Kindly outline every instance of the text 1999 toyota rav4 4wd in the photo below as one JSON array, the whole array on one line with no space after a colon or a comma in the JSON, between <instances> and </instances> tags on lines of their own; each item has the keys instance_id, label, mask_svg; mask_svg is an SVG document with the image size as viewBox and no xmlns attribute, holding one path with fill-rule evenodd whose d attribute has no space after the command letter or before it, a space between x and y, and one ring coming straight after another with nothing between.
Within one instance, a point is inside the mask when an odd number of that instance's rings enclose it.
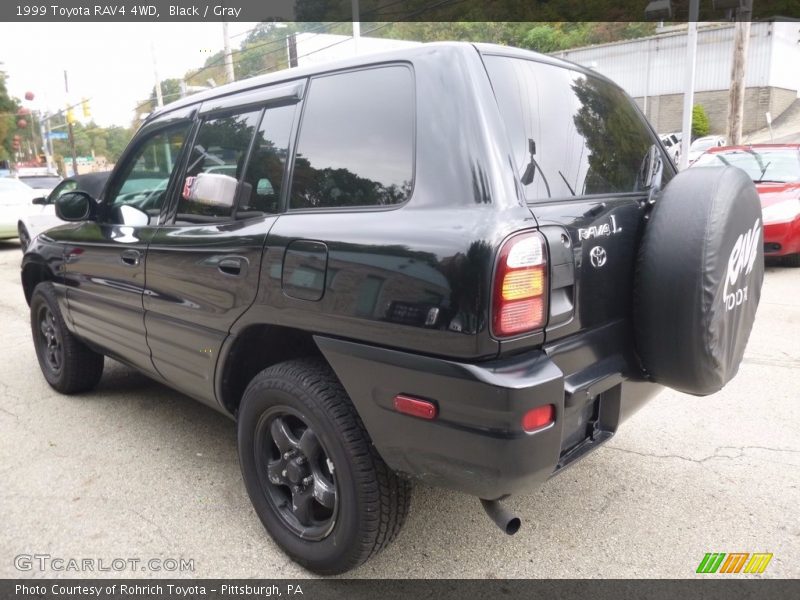
<instances>
[{"instance_id":1,"label":"text 1999 toyota rav4 4wd","mask_svg":"<svg viewBox=\"0 0 800 600\"><path fill-rule=\"evenodd\" d=\"M37 237L23 258L22 276L39 363L50 385L64 394L90 390L100 379L105 355L113 357L237 419L239 456L246 489L265 528L291 557L314 572L332 574L356 567L396 537L407 513L411 479L473 494L509 534L520 524L497 500L540 484L612 437L622 421L665 385L697 396L719 391L737 371L753 322L764 274L760 203L750 177L735 168L695 169L677 175L658 138L629 97L610 81L577 65L501 46L444 43L250 79L186 98L152 114L136 135L97 200L77 191L58 198L58 215L68 222Z\"/></svg>"}]
</instances>

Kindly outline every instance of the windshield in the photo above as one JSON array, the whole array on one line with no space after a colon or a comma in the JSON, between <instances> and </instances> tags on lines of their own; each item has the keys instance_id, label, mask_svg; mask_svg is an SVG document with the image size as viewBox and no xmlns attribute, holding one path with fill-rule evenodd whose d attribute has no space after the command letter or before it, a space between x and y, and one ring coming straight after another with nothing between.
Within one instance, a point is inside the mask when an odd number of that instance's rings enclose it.
<instances>
[{"instance_id":1,"label":"windshield","mask_svg":"<svg viewBox=\"0 0 800 600\"><path fill-rule=\"evenodd\" d=\"M699 139L691 144L690 149L694 151L704 151L710 148L716 144L716 140L712 139Z\"/></svg>"},{"instance_id":2,"label":"windshield","mask_svg":"<svg viewBox=\"0 0 800 600\"><path fill-rule=\"evenodd\" d=\"M566 197L599 194L636 192L643 189L642 174L648 151L658 141L629 97L619 88L606 80L563 67L520 58L486 55L484 59L512 148L518 172L527 200L531 202ZM664 177L668 178L671 172L664 170Z\"/></svg>"},{"instance_id":3,"label":"windshield","mask_svg":"<svg viewBox=\"0 0 800 600\"><path fill-rule=\"evenodd\" d=\"M58 177L50 177L34 176L32 177L20 177L20 180L34 189L53 189L60 183L61 179Z\"/></svg>"},{"instance_id":4,"label":"windshield","mask_svg":"<svg viewBox=\"0 0 800 600\"><path fill-rule=\"evenodd\" d=\"M693 164L693 168L702 167L734 166L743 169L755 181L795 182L800 181L800 155L797 148L773 148L769 149L757 148L750 148L746 149L735 149L704 154Z\"/></svg>"}]
</instances>

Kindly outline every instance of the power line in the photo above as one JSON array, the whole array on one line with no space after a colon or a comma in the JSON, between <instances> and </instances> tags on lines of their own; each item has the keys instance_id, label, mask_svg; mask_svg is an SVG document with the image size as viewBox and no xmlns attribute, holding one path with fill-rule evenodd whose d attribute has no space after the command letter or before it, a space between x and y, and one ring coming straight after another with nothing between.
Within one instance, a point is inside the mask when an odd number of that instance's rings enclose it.
<instances>
[{"instance_id":1,"label":"power line","mask_svg":"<svg viewBox=\"0 0 800 600\"><path fill-rule=\"evenodd\" d=\"M407 0L394 0L387 4L376 7L359 15L360 20L367 16L372 17L384 16L381 11L396 5L401 4ZM263 47L276 44L285 44L285 38L281 39L271 40L264 43L245 48L241 47L230 54L232 56ZM337 21L333 22L323 22L319 25L310 29L296 33L303 33L307 34L323 31L334 26L348 23L344 21ZM225 55L222 56L189 76L193 78L208 70L224 64ZM262 22L256 26L245 31L229 37L232 39L254 32L266 22ZM428 9L427 7L415 12L423 12ZM451 0L444 1L438 4L445 4ZM234 66L238 65L238 61L234 61ZM275 51L282 51L283 47ZM429 8L434 8L439 5L435 5ZM398 11L394 11L393 14L398 14ZM270 52L263 55L268 56Z\"/></svg>"},{"instance_id":2,"label":"power line","mask_svg":"<svg viewBox=\"0 0 800 600\"><path fill-rule=\"evenodd\" d=\"M270 40L263 43L247 47L242 47L230 53L232 57L239 54L260 48L272 45L285 43L285 37L280 39ZM208 70L224 64L224 55L211 63L201 68L196 72L192 73L188 76L193 78ZM311 33L338 24L336 21L330 23L326 23L301 33ZM239 64L240 61L234 61L234 65ZM278 50L284 50L282 45ZM249 31L253 31L257 28L255 28ZM268 55L269 53L264 54Z\"/></svg>"},{"instance_id":3,"label":"power line","mask_svg":"<svg viewBox=\"0 0 800 600\"><path fill-rule=\"evenodd\" d=\"M461 4L467 0L443 0L430 6L425 6L405 15L399 19L381 24L362 33L366 35L416 16L431 10L447 5ZM259 56L262 60L269 55L285 51L285 38L269 41L233 51L231 55L247 52L272 45L281 44L277 48L263 53ZM353 36L345 36L344 38L326 46L306 53L296 58L301 59L351 40ZM190 74L187 78L194 78L207 71L224 63L224 55L215 61ZM315 37L322 34L321 30L345 22L326 22L312 29L296 33L311 34ZM401 3L405 0L394 0L394 1L361 14L360 18L367 15L374 15L385 9ZM248 78L274 71L278 67L269 67L248 76ZM237 37L256 30L260 25L231 37ZM153 101L147 100L136 106L133 112ZM235 67L242 63L241 59L233 62ZM175 96L180 94L168 94L165 98Z\"/></svg>"},{"instance_id":4,"label":"power line","mask_svg":"<svg viewBox=\"0 0 800 600\"><path fill-rule=\"evenodd\" d=\"M364 32L363 35L367 35L374 32L389 26L416 16L425 12L445 5L462 3L467 0L443 0L433 5L422 8L407 14L395 21L390 21L374 27ZM352 39L352 36L347 36L342 39L323 47L298 56L298 60L328 49L346 42ZM265 69L257 72L251 76L261 75L276 70L275 67L269 67ZM393 5L391 4L384 6L387 7Z\"/></svg>"}]
</instances>

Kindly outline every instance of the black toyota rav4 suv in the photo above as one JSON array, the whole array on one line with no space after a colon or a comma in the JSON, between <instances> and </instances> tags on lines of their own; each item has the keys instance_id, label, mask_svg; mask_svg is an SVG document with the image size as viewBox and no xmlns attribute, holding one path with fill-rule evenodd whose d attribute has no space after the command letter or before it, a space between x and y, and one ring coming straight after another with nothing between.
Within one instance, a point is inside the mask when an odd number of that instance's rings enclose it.
<instances>
[{"instance_id":1,"label":"black toyota rav4 suv","mask_svg":"<svg viewBox=\"0 0 800 600\"><path fill-rule=\"evenodd\" d=\"M442 43L253 78L186 98L157 111L145 121L97 199L77 191L58 198L57 213L68 222L35 238L23 259L22 277L40 369L51 386L62 393L86 392L98 383L108 355L236 419L242 476L255 510L270 534L292 558L319 574L341 573L362 563L394 539L406 518L413 479L480 497L489 515L510 534L520 523L498 501L546 481L614 435L621 422L666 385L698 396L718 391L736 373L754 318L764 273L759 200L749 176L734 168L675 171L659 140L632 100L615 84L593 72L547 56L500 46Z\"/></svg>"}]
</instances>

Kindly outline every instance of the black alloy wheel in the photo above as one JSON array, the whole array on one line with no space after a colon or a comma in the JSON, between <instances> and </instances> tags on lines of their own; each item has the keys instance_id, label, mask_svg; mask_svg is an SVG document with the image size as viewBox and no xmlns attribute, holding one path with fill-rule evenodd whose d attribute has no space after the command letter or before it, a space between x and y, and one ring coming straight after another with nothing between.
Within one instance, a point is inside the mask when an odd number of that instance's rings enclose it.
<instances>
[{"instance_id":1,"label":"black alloy wheel","mask_svg":"<svg viewBox=\"0 0 800 600\"><path fill-rule=\"evenodd\" d=\"M265 495L286 526L302 539L319 541L329 535L335 524L338 505L338 498L334 465L317 435L300 413L289 407L279 406L263 414L258 423L256 437L257 442L256 459Z\"/></svg>"}]
</instances>

